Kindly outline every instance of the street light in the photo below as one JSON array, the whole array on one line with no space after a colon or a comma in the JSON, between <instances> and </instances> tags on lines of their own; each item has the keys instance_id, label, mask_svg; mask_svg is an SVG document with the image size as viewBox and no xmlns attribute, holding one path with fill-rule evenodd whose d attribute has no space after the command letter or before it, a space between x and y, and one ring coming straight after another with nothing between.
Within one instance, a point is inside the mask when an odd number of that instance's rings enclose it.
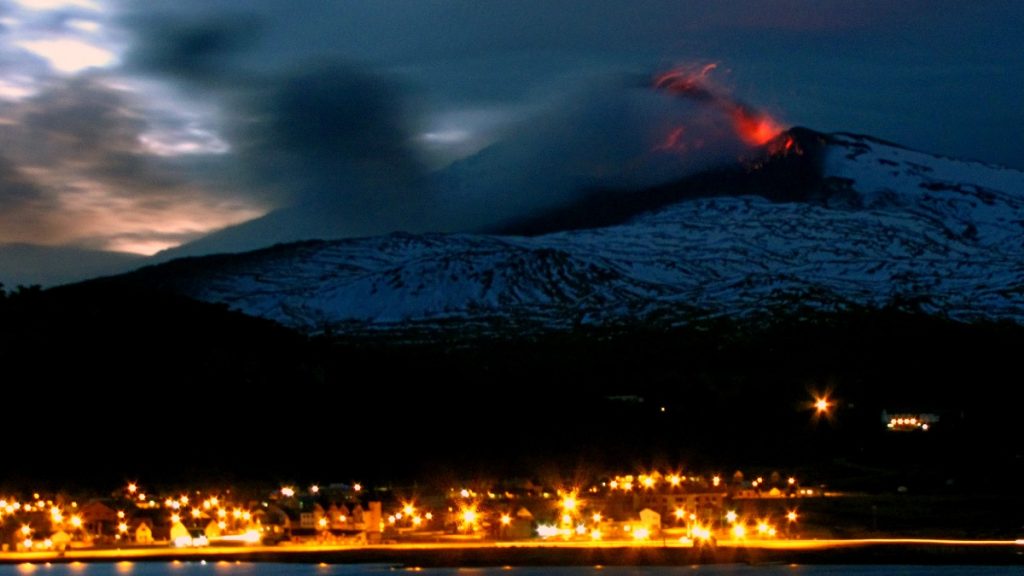
<instances>
[{"instance_id":1,"label":"street light","mask_svg":"<svg viewBox=\"0 0 1024 576\"><path fill-rule=\"evenodd\" d=\"M828 412L830 408L830 403L826 397L819 397L815 399L814 407L819 414L823 414Z\"/></svg>"}]
</instances>

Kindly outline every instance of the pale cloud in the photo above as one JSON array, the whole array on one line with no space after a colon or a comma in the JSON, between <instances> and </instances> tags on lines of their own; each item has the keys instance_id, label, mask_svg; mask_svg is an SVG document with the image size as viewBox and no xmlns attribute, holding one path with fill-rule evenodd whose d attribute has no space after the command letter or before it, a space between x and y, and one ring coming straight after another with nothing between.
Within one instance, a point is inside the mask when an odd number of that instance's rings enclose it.
<instances>
[{"instance_id":1,"label":"pale cloud","mask_svg":"<svg viewBox=\"0 0 1024 576\"><path fill-rule=\"evenodd\" d=\"M72 8L77 8L97 11L101 10L101 6L98 1L90 0L14 0L15 4L25 9L39 11L48 11Z\"/></svg>"},{"instance_id":2,"label":"pale cloud","mask_svg":"<svg viewBox=\"0 0 1024 576\"><path fill-rule=\"evenodd\" d=\"M117 56L112 50L106 49L88 42L72 38L55 38L43 40L26 40L15 43L16 45L46 60L57 71L71 74L80 72L90 68L102 68L114 65L117 61Z\"/></svg>"}]
</instances>

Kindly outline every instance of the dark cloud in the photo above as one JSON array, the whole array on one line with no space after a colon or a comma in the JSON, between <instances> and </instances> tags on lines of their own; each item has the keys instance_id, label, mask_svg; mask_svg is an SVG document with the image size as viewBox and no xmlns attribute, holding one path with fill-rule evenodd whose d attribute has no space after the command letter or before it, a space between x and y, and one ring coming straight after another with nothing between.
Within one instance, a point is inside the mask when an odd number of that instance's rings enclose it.
<instances>
[{"instance_id":1,"label":"dark cloud","mask_svg":"<svg viewBox=\"0 0 1024 576\"><path fill-rule=\"evenodd\" d=\"M369 184L404 185L414 179L420 171L411 148L413 130L406 109L406 94L398 82L384 74L351 66L331 65L312 68L299 74L268 82L265 97L256 97L261 120L256 126L256 146L258 150L285 155L303 173L323 172L324 181L339 184L337 176L355 177Z\"/></svg>"},{"instance_id":2,"label":"dark cloud","mask_svg":"<svg viewBox=\"0 0 1024 576\"><path fill-rule=\"evenodd\" d=\"M0 155L0 211L8 211L15 207L35 201L42 196L40 191L19 169L15 163Z\"/></svg>"},{"instance_id":3,"label":"dark cloud","mask_svg":"<svg viewBox=\"0 0 1024 576\"><path fill-rule=\"evenodd\" d=\"M126 67L144 72L165 74L196 83L213 85L234 80L240 72L232 67L240 64L235 58L256 45L265 25L263 19L256 14L243 12L233 12L198 17L193 16L176 19L145 17L141 15L135 15L129 18L128 24L136 40L136 49L130 53Z\"/></svg>"}]
</instances>

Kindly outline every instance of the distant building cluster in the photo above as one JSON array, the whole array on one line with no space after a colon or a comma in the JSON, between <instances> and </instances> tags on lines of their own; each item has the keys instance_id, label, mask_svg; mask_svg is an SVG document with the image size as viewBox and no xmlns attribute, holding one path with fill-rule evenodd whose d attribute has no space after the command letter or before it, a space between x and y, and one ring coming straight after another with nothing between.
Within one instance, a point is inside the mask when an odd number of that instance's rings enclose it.
<instances>
[{"instance_id":1,"label":"distant building cluster","mask_svg":"<svg viewBox=\"0 0 1024 576\"><path fill-rule=\"evenodd\" d=\"M773 473L748 477L738 470L729 476L657 471L601 477L584 486L549 486L533 480L508 480L429 490L387 487L365 488L359 483L280 487L246 492L230 490L180 490L169 493L146 492L138 483L130 483L106 497L88 499L82 504L66 493L0 498L0 535L4 551L63 551L71 548L274 544L285 541L309 545L358 545L389 542L442 541L448 538L512 540L535 539L642 541L661 537L707 543L722 535L734 538L771 538L792 536L797 519L794 499L823 495L819 490L802 486L796 477Z\"/></svg>"},{"instance_id":2,"label":"distant building cluster","mask_svg":"<svg viewBox=\"0 0 1024 576\"><path fill-rule=\"evenodd\" d=\"M903 412L890 414L884 410L882 413L882 420L888 430L895 432L912 432L917 431L926 432L932 429L940 419L939 415L933 413L911 412Z\"/></svg>"}]
</instances>

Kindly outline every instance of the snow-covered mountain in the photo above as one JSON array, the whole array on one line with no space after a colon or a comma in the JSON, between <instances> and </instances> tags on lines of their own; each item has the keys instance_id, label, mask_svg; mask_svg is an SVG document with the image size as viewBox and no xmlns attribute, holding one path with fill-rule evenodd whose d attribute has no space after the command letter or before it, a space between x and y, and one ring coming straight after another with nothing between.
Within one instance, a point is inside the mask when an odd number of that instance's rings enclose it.
<instances>
[{"instance_id":1,"label":"snow-covered mountain","mask_svg":"<svg viewBox=\"0 0 1024 576\"><path fill-rule=\"evenodd\" d=\"M643 196L641 212L621 193L603 199L622 206L623 222L592 228L563 230L535 235L399 234L369 238L285 245L246 254L182 260L140 271L131 277L309 332L405 329L565 329L582 324L683 323L708 315L753 316L768 312L912 305L924 311L963 320L992 319L1024 320L1024 171L928 155L867 137L796 129L784 134L737 168L698 176ZM568 207L573 214L588 209L584 205Z\"/></svg>"}]
</instances>

